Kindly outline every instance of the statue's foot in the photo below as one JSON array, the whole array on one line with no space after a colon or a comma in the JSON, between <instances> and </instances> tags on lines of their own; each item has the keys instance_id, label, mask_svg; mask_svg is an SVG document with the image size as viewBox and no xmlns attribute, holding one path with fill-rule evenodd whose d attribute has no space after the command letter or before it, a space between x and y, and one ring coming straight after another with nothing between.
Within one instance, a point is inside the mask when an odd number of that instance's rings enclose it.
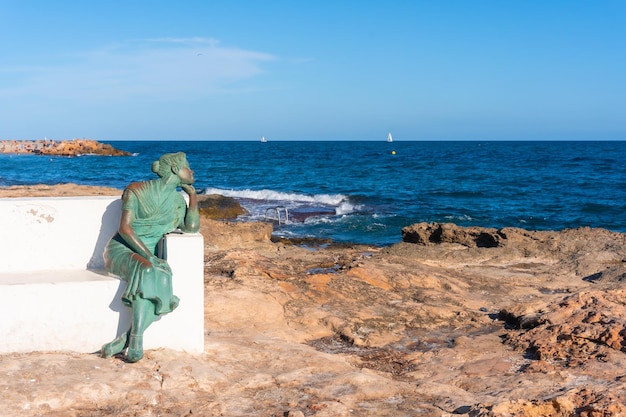
<instances>
[{"instance_id":1,"label":"statue's foot","mask_svg":"<svg viewBox=\"0 0 626 417\"><path fill-rule=\"evenodd\" d=\"M170 303L170 307L171 311L172 311L178 307L180 300L176 295L173 295Z\"/></svg>"},{"instance_id":2,"label":"statue's foot","mask_svg":"<svg viewBox=\"0 0 626 417\"><path fill-rule=\"evenodd\" d=\"M129 362L136 362L143 358L143 335L135 335L131 334L130 336L127 354L127 358Z\"/></svg>"},{"instance_id":3,"label":"statue's foot","mask_svg":"<svg viewBox=\"0 0 626 417\"><path fill-rule=\"evenodd\" d=\"M113 341L102 346L101 355L104 359L115 355L121 352L126 348L127 344L127 338L128 332L124 332L124 333L114 340Z\"/></svg>"}]
</instances>

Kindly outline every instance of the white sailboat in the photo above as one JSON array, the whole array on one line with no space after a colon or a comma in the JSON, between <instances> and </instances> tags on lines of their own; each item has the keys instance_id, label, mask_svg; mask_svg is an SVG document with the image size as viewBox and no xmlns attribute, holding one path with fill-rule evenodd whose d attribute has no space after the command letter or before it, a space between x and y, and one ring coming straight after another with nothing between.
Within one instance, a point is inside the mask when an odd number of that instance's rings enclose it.
<instances>
[{"instance_id":1,"label":"white sailboat","mask_svg":"<svg viewBox=\"0 0 626 417\"><path fill-rule=\"evenodd\" d=\"M390 133L388 133L387 139L387 143L388 141L389 143L393 142L392 134Z\"/></svg>"},{"instance_id":2,"label":"white sailboat","mask_svg":"<svg viewBox=\"0 0 626 417\"><path fill-rule=\"evenodd\" d=\"M267 141L267 140L263 135L261 138L261 142L264 143L268 142Z\"/></svg>"}]
</instances>

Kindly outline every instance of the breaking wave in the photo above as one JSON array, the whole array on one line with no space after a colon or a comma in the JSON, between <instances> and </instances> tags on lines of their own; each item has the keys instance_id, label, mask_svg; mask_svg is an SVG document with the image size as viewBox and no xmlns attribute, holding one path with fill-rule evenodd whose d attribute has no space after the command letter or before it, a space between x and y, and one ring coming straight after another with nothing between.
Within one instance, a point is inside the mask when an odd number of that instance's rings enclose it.
<instances>
[{"instance_id":1,"label":"breaking wave","mask_svg":"<svg viewBox=\"0 0 626 417\"><path fill-rule=\"evenodd\" d=\"M242 190L211 188L206 188L204 194L216 194L237 199L244 208L248 211L249 215L242 218L261 220L267 218L269 213L270 217L278 217L277 208L285 209L288 213L289 220L287 225L297 223L314 224L332 222L334 217L350 215L357 213L362 209L363 205L351 202L349 196L342 194L322 194L310 195L299 193L289 193L266 189L258 190L246 189Z\"/></svg>"},{"instance_id":2,"label":"breaking wave","mask_svg":"<svg viewBox=\"0 0 626 417\"><path fill-rule=\"evenodd\" d=\"M239 199L244 199L264 201L285 202L320 204L330 206L340 206L345 204L348 197L342 194L323 194L311 195L296 193L288 193L265 189L261 190L252 190L248 189L242 190L210 188L206 188L204 194L216 194Z\"/></svg>"}]
</instances>

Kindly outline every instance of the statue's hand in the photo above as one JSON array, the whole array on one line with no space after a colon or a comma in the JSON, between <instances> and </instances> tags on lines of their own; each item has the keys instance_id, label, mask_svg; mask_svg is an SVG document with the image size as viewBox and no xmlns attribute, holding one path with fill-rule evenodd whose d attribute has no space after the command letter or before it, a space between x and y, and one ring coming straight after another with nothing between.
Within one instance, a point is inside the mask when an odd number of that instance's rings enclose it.
<instances>
[{"instance_id":1,"label":"statue's hand","mask_svg":"<svg viewBox=\"0 0 626 417\"><path fill-rule=\"evenodd\" d=\"M155 257L151 257L150 261L155 268L166 271L166 272L171 273L171 269L169 265L166 260L153 256Z\"/></svg>"},{"instance_id":2,"label":"statue's hand","mask_svg":"<svg viewBox=\"0 0 626 417\"><path fill-rule=\"evenodd\" d=\"M182 184L181 187L187 194L191 195L195 195L196 193L195 187L193 185L189 184Z\"/></svg>"}]
</instances>

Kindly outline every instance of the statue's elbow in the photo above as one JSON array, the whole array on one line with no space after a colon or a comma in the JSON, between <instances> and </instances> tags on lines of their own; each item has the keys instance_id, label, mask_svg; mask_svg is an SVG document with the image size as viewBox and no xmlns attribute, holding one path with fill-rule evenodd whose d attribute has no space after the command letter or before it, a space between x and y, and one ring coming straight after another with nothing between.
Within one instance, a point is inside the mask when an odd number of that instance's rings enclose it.
<instances>
[{"instance_id":1,"label":"statue's elbow","mask_svg":"<svg viewBox=\"0 0 626 417\"><path fill-rule=\"evenodd\" d=\"M184 221L184 228L183 232L192 233L197 233L200 228L200 218L199 214L197 210L189 210L186 215Z\"/></svg>"},{"instance_id":2,"label":"statue's elbow","mask_svg":"<svg viewBox=\"0 0 626 417\"><path fill-rule=\"evenodd\" d=\"M187 222L189 223L185 223L185 227L181 230L186 233L196 233L199 231L200 227L200 223L198 222Z\"/></svg>"}]
</instances>

